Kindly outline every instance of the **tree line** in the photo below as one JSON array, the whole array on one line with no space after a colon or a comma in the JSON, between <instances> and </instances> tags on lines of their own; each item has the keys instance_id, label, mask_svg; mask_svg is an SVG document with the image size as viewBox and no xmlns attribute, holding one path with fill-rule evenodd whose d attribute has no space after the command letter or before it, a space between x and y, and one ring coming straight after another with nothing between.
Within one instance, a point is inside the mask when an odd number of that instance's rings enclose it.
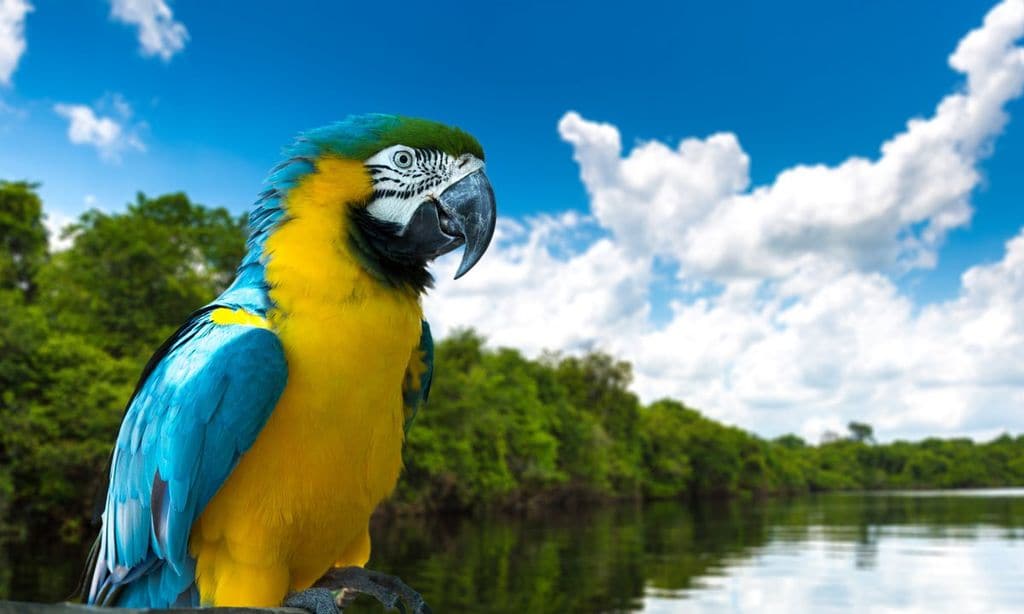
<instances>
[{"instance_id":1,"label":"tree line","mask_svg":"<svg viewBox=\"0 0 1024 614\"><path fill-rule=\"evenodd\" d=\"M665 399L644 405L631 390L631 366L599 351L577 356L548 354L532 360L513 349L489 347L478 333L463 329L438 342L432 396L407 436L404 477L386 509L392 512L509 509L613 499L685 498L694 500L850 489L976 487L1024 485L1024 436L1004 435L983 444L967 439L928 439L917 442L874 443L870 425L852 421L848 434L813 445L792 434L770 440L715 421L677 400ZM126 401L149 354L192 312L227 286L244 251L245 217L197 204L181 193L151 198L141 194L123 212L88 211L64 231L67 249L51 250L35 184L0 181L0 535L9 540L51 539L79 542L90 537L93 504Z\"/></svg>"}]
</instances>

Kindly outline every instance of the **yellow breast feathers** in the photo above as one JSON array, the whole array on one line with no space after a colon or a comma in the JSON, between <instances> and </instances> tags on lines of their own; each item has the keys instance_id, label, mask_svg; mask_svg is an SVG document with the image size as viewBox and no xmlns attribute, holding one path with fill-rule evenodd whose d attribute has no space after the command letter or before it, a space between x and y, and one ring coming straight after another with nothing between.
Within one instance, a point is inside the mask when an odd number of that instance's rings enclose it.
<instances>
[{"instance_id":1,"label":"yellow breast feathers","mask_svg":"<svg viewBox=\"0 0 1024 614\"><path fill-rule=\"evenodd\" d=\"M402 384L408 364L420 341L422 311L416 294L384 286L361 267L349 249L347 207L366 201L371 183L360 162L326 158L318 161L317 172L304 177L287 197L288 220L268 238L266 274L274 307L266 321L242 311L216 310L211 316L216 324L269 326L281 339L288 365L288 384L266 426L192 529L191 550L197 561L197 579L203 604L220 605L277 604L287 592L306 588L335 563L363 565L370 552L366 524L375 506L392 491L400 471L403 422Z\"/></svg>"}]
</instances>

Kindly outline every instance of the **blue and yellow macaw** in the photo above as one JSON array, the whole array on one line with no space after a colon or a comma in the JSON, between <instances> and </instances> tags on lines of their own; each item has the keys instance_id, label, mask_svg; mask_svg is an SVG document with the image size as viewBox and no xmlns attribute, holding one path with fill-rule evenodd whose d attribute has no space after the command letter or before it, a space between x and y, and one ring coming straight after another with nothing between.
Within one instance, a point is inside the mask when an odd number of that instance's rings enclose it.
<instances>
[{"instance_id":1,"label":"blue and yellow macaw","mask_svg":"<svg viewBox=\"0 0 1024 614\"><path fill-rule=\"evenodd\" d=\"M463 131L425 120L386 115L363 115L302 134L271 174L251 213L247 251L231 287L195 314L152 356L127 407L112 456L102 527L92 558L87 602L95 604L141 607L214 605L276 606L308 588L333 567L360 569L370 557L368 522L373 509L394 489L400 470L404 430L427 397L433 370L431 331L422 316L420 296L433 280L426 267L432 259L466 245L456 278L474 266L489 245L495 226L495 203L479 142ZM354 589L375 583L355 573Z\"/></svg>"}]
</instances>

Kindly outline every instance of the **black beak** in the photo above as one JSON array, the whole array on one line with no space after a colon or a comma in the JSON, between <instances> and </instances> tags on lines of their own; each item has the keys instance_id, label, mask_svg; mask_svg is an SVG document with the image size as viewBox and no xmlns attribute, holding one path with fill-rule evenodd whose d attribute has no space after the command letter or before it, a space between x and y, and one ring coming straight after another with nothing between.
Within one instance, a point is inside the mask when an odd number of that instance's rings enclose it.
<instances>
[{"instance_id":1,"label":"black beak","mask_svg":"<svg viewBox=\"0 0 1024 614\"><path fill-rule=\"evenodd\" d=\"M482 170L477 170L447 188L439 197L439 204L442 215L440 220L442 232L455 236L461 236L466 246L460 265L454 279L460 278L478 262L489 246L495 229L496 219L496 204L492 186Z\"/></svg>"},{"instance_id":2,"label":"black beak","mask_svg":"<svg viewBox=\"0 0 1024 614\"><path fill-rule=\"evenodd\" d=\"M404 240L403 251L407 250L429 259L445 254L465 244L465 250L455 278L461 277L478 262L488 247L494 233L496 221L496 205L492 186L482 170L476 170L444 190L434 201L421 204L400 234Z\"/></svg>"}]
</instances>

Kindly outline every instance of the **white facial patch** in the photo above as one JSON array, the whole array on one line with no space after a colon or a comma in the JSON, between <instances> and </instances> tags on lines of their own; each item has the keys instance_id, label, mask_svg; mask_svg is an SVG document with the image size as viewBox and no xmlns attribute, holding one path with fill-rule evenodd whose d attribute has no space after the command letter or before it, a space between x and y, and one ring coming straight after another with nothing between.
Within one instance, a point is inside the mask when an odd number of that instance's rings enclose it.
<instances>
[{"instance_id":1,"label":"white facial patch","mask_svg":"<svg viewBox=\"0 0 1024 614\"><path fill-rule=\"evenodd\" d=\"M417 149L401 145L395 145L379 152L364 162L373 180L373 196L366 210L377 219L405 226L421 203L436 198L449 187L471 173L484 167L484 162L469 153L456 158L438 150L430 149Z\"/></svg>"}]
</instances>

